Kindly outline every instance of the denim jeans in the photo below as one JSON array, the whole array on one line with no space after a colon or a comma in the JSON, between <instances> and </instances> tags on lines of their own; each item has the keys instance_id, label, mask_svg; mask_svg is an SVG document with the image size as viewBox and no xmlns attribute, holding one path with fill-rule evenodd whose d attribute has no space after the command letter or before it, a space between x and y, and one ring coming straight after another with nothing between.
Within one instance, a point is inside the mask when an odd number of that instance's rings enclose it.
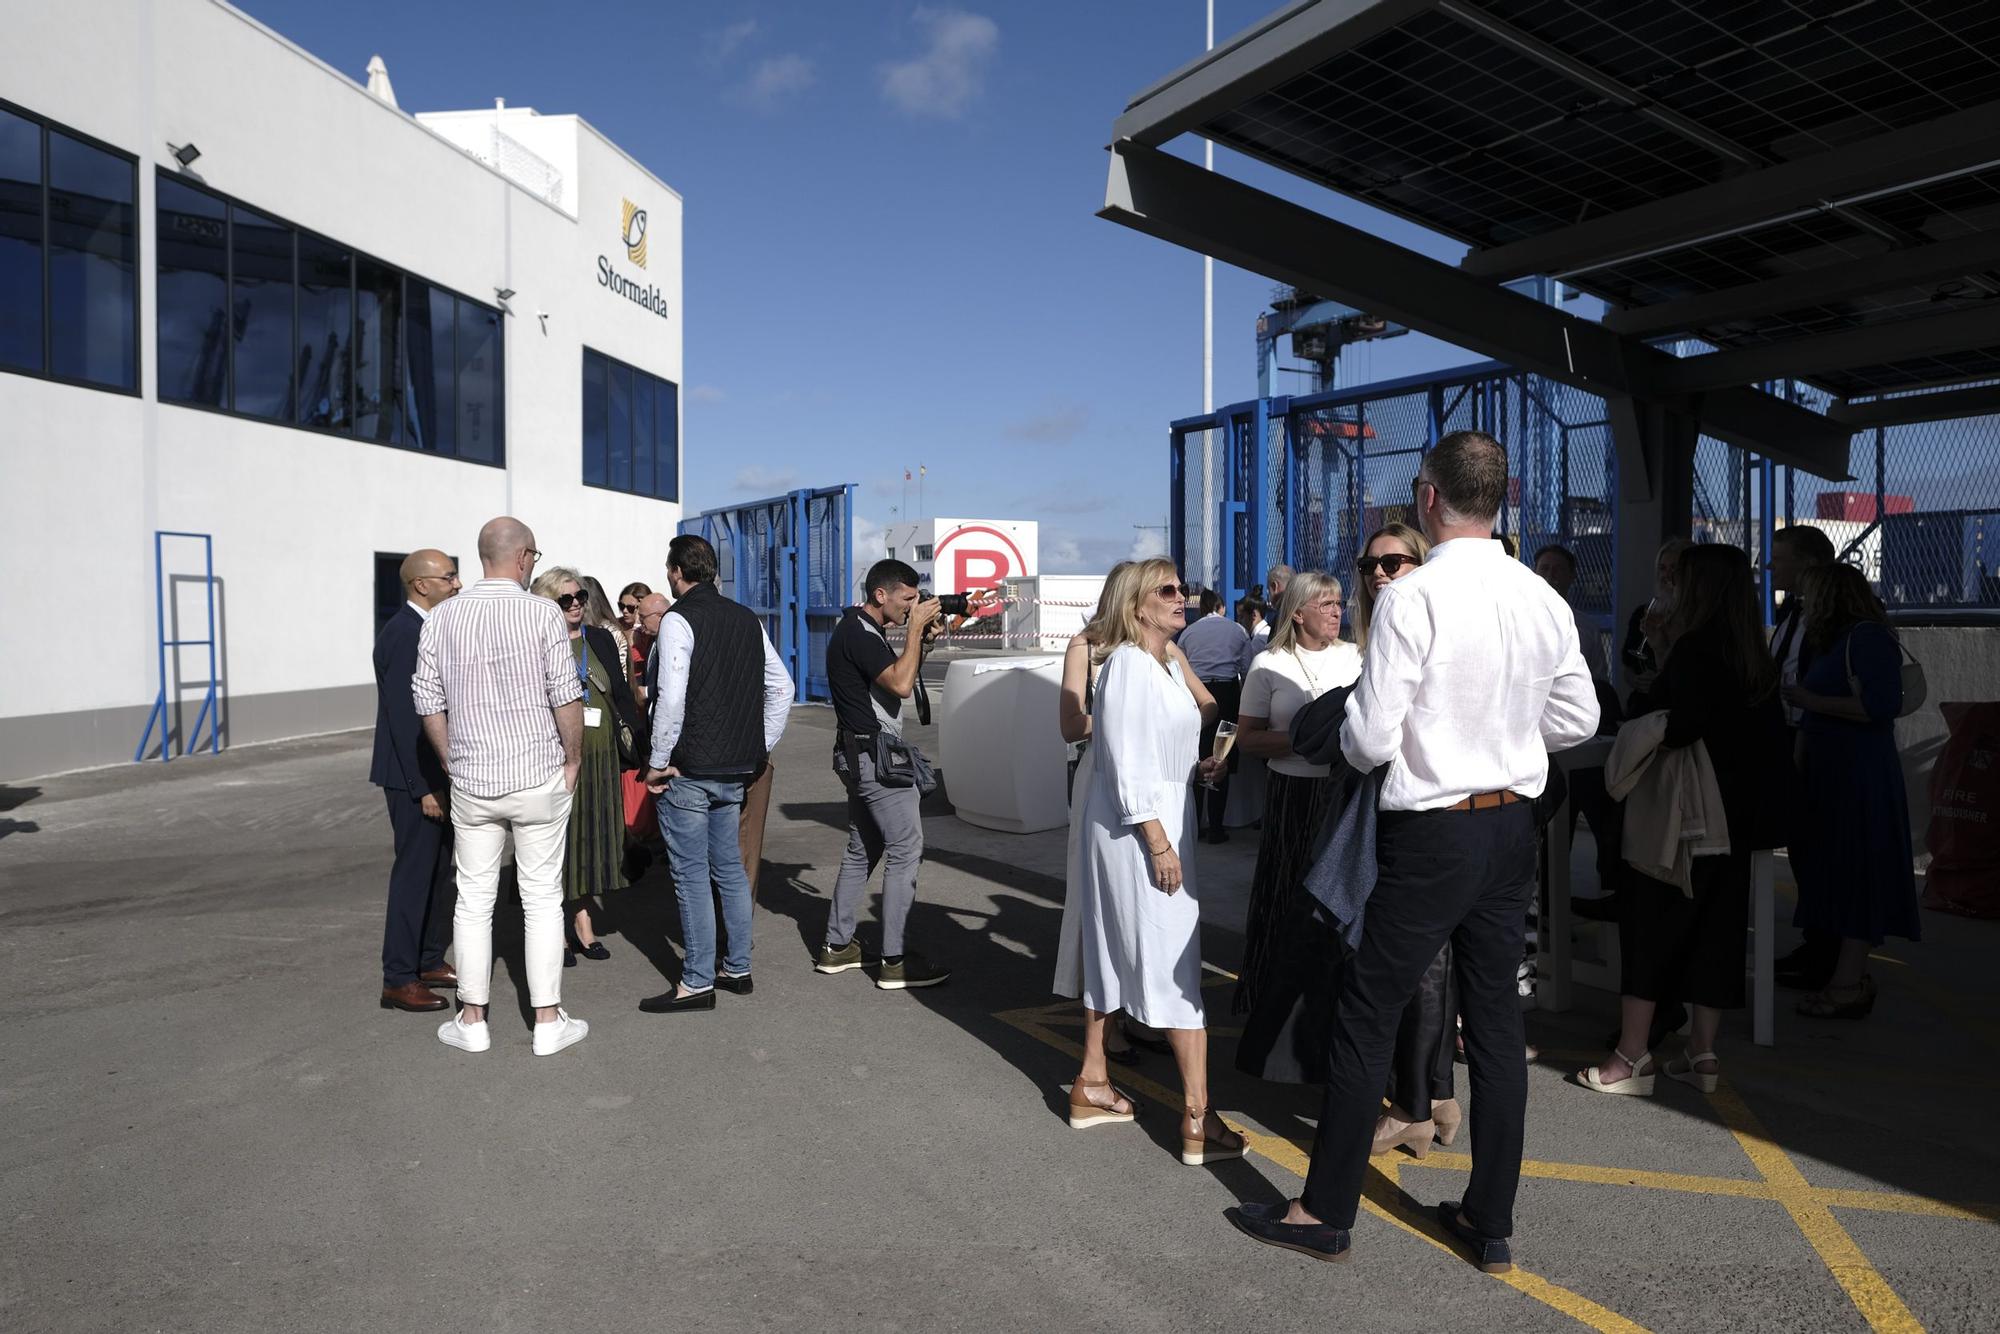
<instances>
[{"instance_id":1,"label":"denim jeans","mask_svg":"<svg viewBox=\"0 0 2000 1334\"><path fill-rule=\"evenodd\" d=\"M681 777L671 778L657 805L662 834L667 847L681 918L685 953L681 983L693 992L713 987L716 958L715 896L720 895L726 941L723 969L737 977L751 973L751 890L742 864L739 840L744 782Z\"/></svg>"}]
</instances>

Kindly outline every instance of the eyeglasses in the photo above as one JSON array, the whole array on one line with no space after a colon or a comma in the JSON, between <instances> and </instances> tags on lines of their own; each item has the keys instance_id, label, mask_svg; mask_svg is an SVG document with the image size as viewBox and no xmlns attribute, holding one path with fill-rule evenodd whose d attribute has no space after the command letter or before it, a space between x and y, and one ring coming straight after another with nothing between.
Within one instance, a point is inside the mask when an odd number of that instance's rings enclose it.
<instances>
[{"instance_id":1,"label":"eyeglasses","mask_svg":"<svg viewBox=\"0 0 2000 1334\"><path fill-rule=\"evenodd\" d=\"M1358 571L1365 576L1373 575L1378 567L1394 580L1405 566L1415 567L1423 563L1419 557L1403 554L1391 554L1380 557L1364 556L1358 559L1356 563Z\"/></svg>"},{"instance_id":2,"label":"eyeglasses","mask_svg":"<svg viewBox=\"0 0 2000 1334\"><path fill-rule=\"evenodd\" d=\"M539 549L531 548L527 548L525 554L529 556L531 565L539 562L543 554Z\"/></svg>"},{"instance_id":3,"label":"eyeglasses","mask_svg":"<svg viewBox=\"0 0 2000 1334\"><path fill-rule=\"evenodd\" d=\"M450 583L458 583L460 578L456 570L445 574L421 575L415 577L412 582L420 582L427 579L444 581Z\"/></svg>"},{"instance_id":4,"label":"eyeglasses","mask_svg":"<svg viewBox=\"0 0 2000 1334\"><path fill-rule=\"evenodd\" d=\"M588 595L582 592L557 595L554 600L560 608L566 611L577 605L587 603Z\"/></svg>"},{"instance_id":5,"label":"eyeglasses","mask_svg":"<svg viewBox=\"0 0 2000 1334\"><path fill-rule=\"evenodd\" d=\"M1175 583L1160 585L1156 590L1156 594L1163 599L1183 598L1188 591L1185 585Z\"/></svg>"}]
</instances>

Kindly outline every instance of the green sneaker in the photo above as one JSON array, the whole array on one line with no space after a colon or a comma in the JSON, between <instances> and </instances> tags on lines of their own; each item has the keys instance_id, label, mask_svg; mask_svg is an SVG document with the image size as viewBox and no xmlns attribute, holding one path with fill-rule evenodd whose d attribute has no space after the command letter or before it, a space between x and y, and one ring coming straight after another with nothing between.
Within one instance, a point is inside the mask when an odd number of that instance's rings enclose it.
<instances>
[{"instance_id":1,"label":"green sneaker","mask_svg":"<svg viewBox=\"0 0 2000 1334\"><path fill-rule=\"evenodd\" d=\"M834 974L863 967L863 954L858 940L851 940L847 945L837 948L823 944L814 965L816 971L823 974Z\"/></svg>"},{"instance_id":2,"label":"green sneaker","mask_svg":"<svg viewBox=\"0 0 2000 1334\"><path fill-rule=\"evenodd\" d=\"M893 962L885 959L880 966L876 983L879 989L910 989L937 985L947 981L951 974L949 969L933 965L917 953L910 953Z\"/></svg>"}]
</instances>

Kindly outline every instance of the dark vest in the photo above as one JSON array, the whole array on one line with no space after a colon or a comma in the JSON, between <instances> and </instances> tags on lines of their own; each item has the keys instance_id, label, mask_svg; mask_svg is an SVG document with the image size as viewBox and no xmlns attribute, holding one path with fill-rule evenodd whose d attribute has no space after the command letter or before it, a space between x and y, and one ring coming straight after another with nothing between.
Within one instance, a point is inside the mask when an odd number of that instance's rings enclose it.
<instances>
[{"instance_id":1,"label":"dark vest","mask_svg":"<svg viewBox=\"0 0 2000 1334\"><path fill-rule=\"evenodd\" d=\"M767 758L763 743L763 636L761 623L752 611L720 595L713 584L701 583L675 602L668 614L683 617L691 629L693 640L682 729L669 763L690 777L748 776L759 771Z\"/></svg>"}]
</instances>

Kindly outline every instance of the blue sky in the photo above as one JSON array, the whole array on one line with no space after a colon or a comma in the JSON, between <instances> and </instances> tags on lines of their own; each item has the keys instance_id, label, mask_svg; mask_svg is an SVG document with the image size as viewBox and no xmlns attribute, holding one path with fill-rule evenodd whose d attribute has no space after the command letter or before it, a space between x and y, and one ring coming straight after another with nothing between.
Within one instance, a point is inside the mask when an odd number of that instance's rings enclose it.
<instances>
[{"instance_id":1,"label":"blue sky","mask_svg":"<svg viewBox=\"0 0 2000 1334\"><path fill-rule=\"evenodd\" d=\"M857 512L868 525L885 525L902 499L902 472L927 464L926 513L1040 519L1044 570L1098 570L1157 536L1167 514L1166 423L1201 404L1201 259L1093 216L1103 199L1109 126L1130 95L1202 51L1201 0L977 3L959 7L881 0L816 3L640 3L408 0L237 0L247 11L359 82L371 55L383 55L404 109L416 112L507 104L582 115L685 196L685 497L693 510L807 485L859 482ZM1216 266L1216 397L1220 404L1255 396L1253 323L1274 286L1265 277ZM1454 261L1462 247L1219 150L1216 168ZM1472 359L1414 334L1367 348L1342 370L1347 383L1399 375ZM1263 17L1276 0L1217 0L1218 41Z\"/></svg>"}]
</instances>

